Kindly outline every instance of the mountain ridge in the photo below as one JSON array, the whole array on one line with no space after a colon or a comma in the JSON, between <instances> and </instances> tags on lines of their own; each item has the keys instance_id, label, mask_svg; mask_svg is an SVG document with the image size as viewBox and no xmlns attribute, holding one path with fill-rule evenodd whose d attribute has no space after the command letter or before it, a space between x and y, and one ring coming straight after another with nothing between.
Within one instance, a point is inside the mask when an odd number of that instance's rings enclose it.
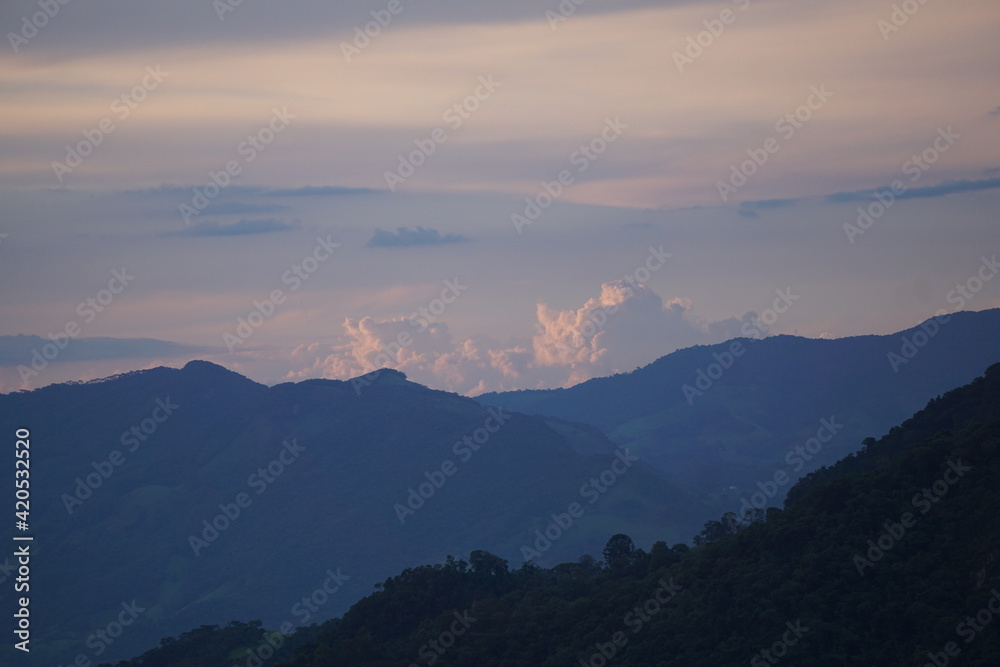
<instances>
[{"instance_id":1,"label":"mountain ridge","mask_svg":"<svg viewBox=\"0 0 1000 667\"><path fill-rule=\"evenodd\" d=\"M970 381L984 368L1000 359L1000 309L952 314L944 324L934 318L897 334L858 336L829 340L780 335L759 339L735 339L714 345L684 348L630 373L592 379L570 388L481 394L475 398L485 405L504 404L508 409L595 425L618 446L628 446L668 478L722 511L734 509L783 463L788 452L813 438L823 418L834 418L846 426L808 462L803 474L850 454L864 438L883 431L907 418L930 398ZM889 357L912 351L905 365ZM771 501L779 503L787 485Z\"/></svg>"},{"instance_id":2,"label":"mountain ridge","mask_svg":"<svg viewBox=\"0 0 1000 667\"><path fill-rule=\"evenodd\" d=\"M201 628L117 667L169 667L185 656L192 667L213 666L209 653L224 651L249 667L263 656L276 655L275 667L387 667L400 664L565 666L619 664L625 667L648 667L793 664L808 667L946 665L961 654L961 664L989 667L1000 652L1000 636L992 626L1000 596L1000 526L995 519L1000 497L1000 363L968 384L945 393L857 452L797 483L782 509L773 508L754 522L727 528L700 547L655 543L649 551L636 550L626 534L608 540L603 565L585 558L551 568L514 567L486 551L473 551L468 558L408 569L388 579L340 618L275 639L255 623Z\"/></svg>"},{"instance_id":3,"label":"mountain ridge","mask_svg":"<svg viewBox=\"0 0 1000 667\"><path fill-rule=\"evenodd\" d=\"M312 380L266 387L211 363L195 361L180 369L158 368L116 376L104 382L54 385L0 396L0 430L29 429L32 442L32 530L36 532L38 599L48 600L33 616L41 657L71 663L78 654L94 659L85 638L119 612L123 600L145 609L133 627L102 656L122 656L187 627L248 615L264 603L272 610L268 623L282 623L293 603L289 592L307 594L333 570L349 577L314 617L317 621L340 612L386 576L402 568L482 546L515 559L580 492L580 486L612 465L617 448L595 429L564 423L553 429L545 420L484 406L469 398L423 387L392 371L369 377L360 391L350 381ZM567 530L542 551L545 560L598 549L614 526L630 525L639 539L651 539L656 525L683 537L697 527L685 513L692 500L641 463L635 463ZM0 472L0 484L13 483L9 469Z\"/></svg>"}]
</instances>

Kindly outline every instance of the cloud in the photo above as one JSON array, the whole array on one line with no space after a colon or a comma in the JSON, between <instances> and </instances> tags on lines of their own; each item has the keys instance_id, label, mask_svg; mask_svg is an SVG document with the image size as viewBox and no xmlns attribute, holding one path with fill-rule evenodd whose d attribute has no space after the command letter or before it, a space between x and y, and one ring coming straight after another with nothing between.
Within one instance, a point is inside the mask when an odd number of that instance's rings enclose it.
<instances>
[{"instance_id":1,"label":"cloud","mask_svg":"<svg viewBox=\"0 0 1000 667\"><path fill-rule=\"evenodd\" d=\"M437 388L472 395L494 390L559 386L567 374L560 369L550 370L535 366L528 341L503 343L483 337L456 340L446 324L437 322L421 330L406 318L379 320L368 317L359 320L348 319L343 324L344 333L336 344L317 344L298 346L283 363L296 369L283 379L294 381L315 377L346 379L363 375L384 367L394 368L405 372L411 380Z\"/></svg>"},{"instance_id":2,"label":"cloud","mask_svg":"<svg viewBox=\"0 0 1000 667\"><path fill-rule=\"evenodd\" d=\"M305 186L294 188L276 188L231 184L219 193L219 197L292 197L315 196L342 196L372 194L381 194L389 191L373 188L361 188L338 186ZM152 188L132 189L121 190L121 194L142 196L153 195L164 195L174 197L189 198L193 190L204 185L181 185L166 184ZM281 206L273 204L262 204L254 206Z\"/></svg>"},{"instance_id":3,"label":"cloud","mask_svg":"<svg viewBox=\"0 0 1000 667\"><path fill-rule=\"evenodd\" d=\"M632 370L678 348L721 341L738 335L742 321L735 318L718 322L707 322L695 315L690 299L676 298L664 303L660 296L644 285L617 281L603 284L600 297L590 299L577 309L555 310L540 302L537 307L537 332L533 339L534 362L538 365L563 367L570 373L565 384L574 384L596 376Z\"/></svg>"},{"instance_id":4,"label":"cloud","mask_svg":"<svg viewBox=\"0 0 1000 667\"><path fill-rule=\"evenodd\" d=\"M384 190L368 188L353 188L337 186L304 186L298 188L263 190L259 193L261 196L276 197L326 196L337 196L367 194L382 194Z\"/></svg>"},{"instance_id":5,"label":"cloud","mask_svg":"<svg viewBox=\"0 0 1000 667\"><path fill-rule=\"evenodd\" d=\"M291 231L299 228L299 224L296 220L290 223L274 218L265 219L242 219L233 224L225 225L213 221L199 224L177 234L186 236L237 236Z\"/></svg>"},{"instance_id":6,"label":"cloud","mask_svg":"<svg viewBox=\"0 0 1000 667\"><path fill-rule=\"evenodd\" d=\"M322 0L302 0L293 6L275 6L268 3L207 3L202 0L177 0L169 7L154 4L139 8L132 0L108 0L77 16L73 22L51 20L52 39L44 45L46 50L39 54L40 47L21 50L28 56L37 57L67 54L117 53L125 49L149 49L178 44L192 47L242 42L255 44L305 39L351 39L355 28L373 20L369 11L384 10L386 2L331 4ZM405 9L411 4L403 3L404 11L392 25L476 24L528 21L545 22L545 8L530 0L512 0L502 3L471 3L460 0L444 0L418 9ZM661 5L663 0L623 0L607 7L605 3L591 3L583 10L588 14L614 13ZM37 10L35 4L0 2L0 21L4 25L19 26L24 15L31 15L29 8ZM241 30L219 30L220 21L237 22Z\"/></svg>"},{"instance_id":7,"label":"cloud","mask_svg":"<svg viewBox=\"0 0 1000 667\"><path fill-rule=\"evenodd\" d=\"M349 379L386 366L401 370L415 382L473 396L486 391L569 386L597 376L630 371L680 347L718 342L737 336L743 323L753 315L708 323L695 315L690 299L674 299L666 303L646 286L617 281L602 284L600 296L589 299L580 307L561 310L537 303L535 335L530 339L499 341L482 336L461 340L454 337L446 324L440 321L423 327L407 318L346 320L337 343L304 345L293 350L287 362L296 370L283 379L294 380L315 377Z\"/></svg>"},{"instance_id":8,"label":"cloud","mask_svg":"<svg viewBox=\"0 0 1000 667\"><path fill-rule=\"evenodd\" d=\"M948 181L937 185L908 189L897 196L901 199L910 199L940 197L955 194L975 192L1000 188L1000 178L993 178L989 179ZM868 201L874 198L876 192L886 188L871 190L861 190L836 193L825 196L825 200L829 203L844 203Z\"/></svg>"},{"instance_id":9,"label":"cloud","mask_svg":"<svg viewBox=\"0 0 1000 667\"><path fill-rule=\"evenodd\" d=\"M781 208L791 206L805 200L807 198L774 198L740 202L736 212L740 215L749 218L760 218L758 210Z\"/></svg>"},{"instance_id":10,"label":"cloud","mask_svg":"<svg viewBox=\"0 0 1000 667\"><path fill-rule=\"evenodd\" d=\"M173 357L197 355L216 351L212 348L201 346L191 346L155 339L131 339L102 337L70 339L67 346L59 352L55 361L62 362ZM0 336L0 366L30 365L35 351L45 355L43 348L47 345L56 345L50 339L37 336L24 334L12 336ZM58 342L65 345L67 337L63 336Z\"/></svg>"},{"instance_id":11,"label":"cloud","mask_svg":"<svg viewBox=\"0 0 1000 667\"><path fill-rule=\"evenodd\" d=\"M950 181L938 185L919 188L913 188L901 194L899 198L906 199L947 196L954 194L983 191L1000 188L1000 177L991 179Z\"/></svg>"},{"instance_id":12,"label":"cloud","mask_svg":"<svg viewBox=\"0 0 1000 667\"><path fill-rule=\"evenodd\" d=\"M930 186L909 188L899 195L898 199L912 199L938 197L990 190L1000 188L1000 178L978 179L980 180L969 179L950 181ZM790 197L742 201L737 208L737 214L747 218L759 218L759 210L781 208L808 202L813 197ZM824 203L832 204L866 202L874 199L876 194L889 186L879 188L837 192L822 196ZM985 174L996 173L999 169L986 169Z\"/></svg>"},{"instance_id":13,"label":"cloud","mask_svg":"<svg viewBox=\"0 0 1000 667\"><path fill-rule=\"evenodd\" d=\"M436 229L417 226L416 228L399 227L395 233L385 231L381 229L376 229L373 236L367 243L367 247L410 247L430 245L442 245L470 241L467 237L455 234L442 234Z\"/></svg>"},{"instance_id":14,"label":"cloud","mask_svg":"<svg viewBox=\"0 0 1000 667\"><path fill-rule=\"evenodd\" d=\"M989 112L989 115L994 116L1000 116L1000 106L997 106Z\"/></svg>"},{"instance_id":15,"label":"cloud","mask_svg":"<svg viewBox=\"0 0 1000 667\"><path fill-rule=\"evenodd\" d=\"M201 212L202 216L219 215L245 215L275 213L290 210L291 207L279 204L253 204L244 202L234 201L221 202L217 201L210 204L206 209Z\"/></svg>"}]
</instances>

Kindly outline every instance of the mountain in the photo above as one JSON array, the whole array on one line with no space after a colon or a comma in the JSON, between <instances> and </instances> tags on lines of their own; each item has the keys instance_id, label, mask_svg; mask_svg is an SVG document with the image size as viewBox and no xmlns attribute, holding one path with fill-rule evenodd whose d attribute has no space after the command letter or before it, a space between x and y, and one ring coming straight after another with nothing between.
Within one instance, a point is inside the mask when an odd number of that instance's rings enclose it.
<instances>
[{"instance_id":1,"label":"mountain","mask_svg":"<svg viewBox=\"0 0 1000 667\"><path fill-rule=\"evenodd\" d=\"M202 652L227 650L235 665L253 665L276 644L280 652L275 667L386 667L405 665L548 667L619 665L626 667L715 667L726 665L825 667L948 665L992 666L1000 652L1000 485L1000 365L994 365L981 378L931 401L924 409L857 453L800 481L790 492L784 509L770 508L765 519L728 531L707 544L692 548L657 541L649 552L634 549L624 534L609 540L604 565L586 559L545 570L528 565L512 568L495 556L478 550L465 560L408 569L387 580L340 618L286 637L265 634L257 623L203 628L116 667L209 667Z\"/></svg>"},{"instance_id":2,"label":"mountain","mask_svg":"<svg viewBox=\"0 0 1000 667\"><path fill-rule=\"evenodd\" d=\"M137 653L164 636L235 619L260 618L262 627L232 626L233 635L245 636L312 623L343 613L386 577L422 563L445 563L448 556L482 549L517 566L529 558L542 567L600 552L611 535L627 532L644 549L657 540L680 544L703 528L699 541L712 541L730 526L715 520L726 511L778 503L797 478L849 456L935 395L970 379L1000 355L1000 310L955 315L900 334L827 341L783 336L681 350L633 373L590 381L572 389L484 396L477 401L415 384L388 369L349 381L314 380L266 387L205 361L0 396L0 428L11 435L28 428L32 445L30 534L34 536L32 594L38 601L32 620L36 656L51 664L106 660ZM0 583L12 578L12 559L0 563ZM13 485L13 468L0 470L0 485Z\"/></svg>"},{"instance_id":3,"label":"mountain","mask_svg":"<svg viewBox=\"0 0 1000 667\"><path fill-rule=\"evenodd\" d=\"M610 535L625 528L647 543L665 533L684 540L700 527L690 508L695 501L591 427L521 415L409 382L402 373L386 370L352 381L315 380L267 387L207 362L191 362L182 369L158 368L91 382L58 385L0 396L0 433L29 429L32 551L33 653L48 664L72 664L78 655L95 662L132 654L186 628L258 616L270 627L313 623L343 612L382 579L407 567L483 547L514 561L532 557L543 564L600 550ZM0 487L13 488L13 468L7 465L0 475Z\"/></svg>"},{"instance_id":4,"label":"mountain","mask_svg":"<svg viewBox=\"0 0 1000 667\"><path fill-rule=\"evenodd\" d=\"M796 479L855 451L864 438L882 432L906 418L931 398L970 381L987 366L1000 360L1000 309L961 313L931 319L912 329L886 336L863 336L830 340L785 336L737 339L716 345L681 349L633 372L594 379L567 389L517 391L479 395L482 404L591 424L603 430L618 446L626 446L678 485L699 498L711 511L702 519L750 506L777 506Z\"/></svg>"}]
</instances>

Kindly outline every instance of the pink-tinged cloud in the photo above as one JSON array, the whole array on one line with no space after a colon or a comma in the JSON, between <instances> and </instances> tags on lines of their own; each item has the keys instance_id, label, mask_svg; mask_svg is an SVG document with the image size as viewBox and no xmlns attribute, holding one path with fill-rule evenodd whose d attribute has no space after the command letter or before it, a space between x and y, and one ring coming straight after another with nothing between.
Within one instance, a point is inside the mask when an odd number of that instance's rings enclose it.
<instances>
[{"instance_id":1,"label":"pink-tinged cloud","mask_svg":"<svg viewBox=\"0 0 1000 667\"><path fill-rule=\"evenodd\" d=\"M600 296L589 299L579 308L560 310L538 303L536 332L531 340L501 342L484 337L455 340L447 325L439 321L428 326L408 318L345 320L342 333L334 343L297 346L287 357L292 369L285 379L294 380L316 377L347 379L388 366L403 371L413 380L429 386L474 395L487 391L546 387L569 386L597 376L632 370L680 347L716 342L738 335L740 326L748 317L707 323L696 315L689 299L674 299L666 302L645 285L616 281L602 284Z\"/></svg>"}]
</instances>

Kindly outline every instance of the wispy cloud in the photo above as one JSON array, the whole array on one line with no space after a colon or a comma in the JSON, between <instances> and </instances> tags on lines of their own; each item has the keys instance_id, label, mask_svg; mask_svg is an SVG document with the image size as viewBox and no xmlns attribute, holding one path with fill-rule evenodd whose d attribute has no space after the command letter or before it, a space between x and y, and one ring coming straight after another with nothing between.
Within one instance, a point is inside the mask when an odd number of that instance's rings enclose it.
<instances>
[{"instance_id":1,"label":"wispy cloud","mask_svg":"<svg viewBox=\"0 0 1000 667\"><path fill-rule=\"evenodd\" d=\"M359 188L339 186L305 186L294 188L273 188L258 186L232 184L220 192L219 196L223 198L248 197L291 197L314 196L341 196L371 194L380 194L389 191L375 188ZM122 194L143 196L154 195L164 195L174 197L189 197L196 186L192 185L166 184L151 188L121 190ZM280 206L275 203L267 206Z\"/></svg>"},{"instance_id":2,"label":"wispy cloud","mask_svg":"<svg viewBox=\"0 0 1000 667\"><path fill-rule=\"evenodd\" d=\"M975 192L1000 188L1000 178L989 178L991 179L950 181L935 185L909 189L899 195L899 199L910 199L940 197L955 194ZM826 196L825 200L829 203L846 203L871 200L879 189L870 190L869 189L836 193Z\"/></svg>"},{"instance_id":3,"label":"wispy cloud","mask_svg":"<svg viewBox=\"0 0 1000 667\"><path fill-rule=\"evenodd\" d=\"M265 219L242 219L235 223L227 225L212 221L199 224L178 233L179 235L204 237L217 236L237 236L274 233L296 230L301 225L296 221L288 222L275 218L267 218Z\"/></svg>"},{"instance_id":4,"label":"wispy cloud","mask_svg":"<svg viewBox=\"0 0 1000 667\"><path fill-rule=\"evenodd\" d=\"M898 195L898 199L910 199L929 198L991 190L1000 188L1000 178L987 178L989 179L948 181L936 185L910 188ZM740 203L736 211L739 215L749 218L758 218L761 210L785 207L806 202L814 198L808 197L792 197L744 201ZM875 198L876 193L890 186L879 188L837 192L823 196L822 201L829 204L837 204L869 201ZM985 173L996 173L999 169L989 169Z\"/></svg>"},{"instance_id":5,"label":"wispy cloud","mask_svg":"<svg viewBox=\"0 0 1000 667\"><path fill-rule=\"evenodd\" d=\"M165 358L200 355L217 351L210 347L185 345L156 339L142 338L129 339L125 338L95 337L73 339L59 355L59 362L152 358ZM41 351L45 345L53 344L49 339L32 335L17 335L13 336L0 336L0 366L30 365L35 350Z\"/></svg>"},{"instance_id":6,"label":"wispy cloud","mask_svg":"<svg viewBox=\"0 0 1000 667\"><path fill-rule=\"evenodd\" d=\"M373 236L367 243L367 247L410 247L432 245L442 245L470 241L467 237L455 234L442 234L436 229L417 226L414 230L406 227L397 228L396 232L392 232L376 229Z\"/></svg>"},{"instance_id":7,"label":"wispy cloud","mask_svg":"<svg viewBox=\"0 0 1000 667\"><path fill-rule=\"evenodd\" d=\"M375 194L381 193L386 191L369 188L353 188L337 186L304 186L299 188L285 189L262 190L258 193L262 196L277 197L329 196L339 196L352 195Z\"/></svg>"},{"instance_id":8,"label":"wispy cloud","mask_svg":"<svg viewBox=\"0 0 1000 667\"><path fill-rule=\"evenodd\" d=\"M974 181L970 180L953 181L933 186L911 189L902 194L901 198L907 199L945 196L953 194L982 191L1000 188L1000 178L994 178Z\"/></svg>"},{"instance_id":9,"label":"wispy cloud","mask_svg":"<svg viewBox=\"0 0 1000 667\"><path fill-rule=\"evenodd\" d=\"M290 206L279 204L257 204L235 201L227 201L223 202L213 202L200 214L204 216L215 215L246 215L276 213L291 210Z\"/></svg>"},{"instance_id":10,"label":"wispy cloud","mask_svg":"<svg viewBox=\"0 0 1000 667\"><path fill-rule=\"evenodd\" d=\"M802 201L806 198L776 198L774 199L767 199L741 202L737 210L739 215L749 218L759 218L758 210L780 208L790 206Z\"/></svg>"}]
</instances>

